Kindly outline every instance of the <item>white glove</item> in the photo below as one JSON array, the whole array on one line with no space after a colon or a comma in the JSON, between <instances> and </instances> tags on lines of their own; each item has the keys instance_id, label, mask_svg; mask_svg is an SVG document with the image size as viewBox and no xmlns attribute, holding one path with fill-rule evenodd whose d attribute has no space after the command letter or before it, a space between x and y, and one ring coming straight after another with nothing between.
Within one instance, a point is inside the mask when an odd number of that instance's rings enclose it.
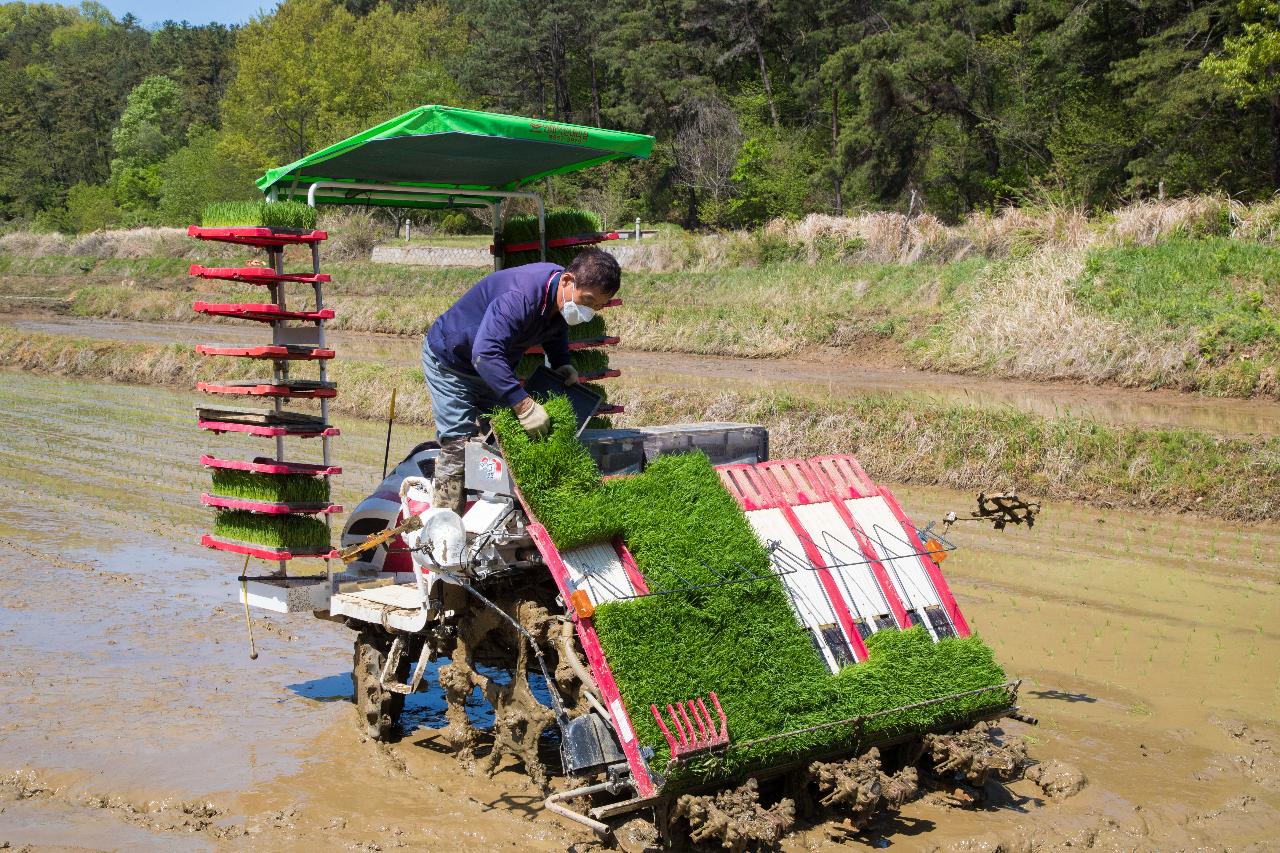
<instances>
[{"instance_id":1,"label":"white glove","mask_svg":"<svg viewBox=\"0 0 1280 853\"><path fill-rule=\"evenodd\" d=\"M527 398L528 406L518 405L514 410L521 425L530 437L537 438L545 436L549 431L550 424L548 415L543 406L531 398Z\"/></svg>"},{"instance_id":2,"label":"white glove","mask_svg":"<svg viewBox=\"0 0 1280 853\"><path fill-rule=\"evenodd\" d=\"M563 379L566 385L572 386L579 382L579 374L575 367L571 364L567 364L554 369L554 372L560 375Z\"/></svg>"}]
</instances>

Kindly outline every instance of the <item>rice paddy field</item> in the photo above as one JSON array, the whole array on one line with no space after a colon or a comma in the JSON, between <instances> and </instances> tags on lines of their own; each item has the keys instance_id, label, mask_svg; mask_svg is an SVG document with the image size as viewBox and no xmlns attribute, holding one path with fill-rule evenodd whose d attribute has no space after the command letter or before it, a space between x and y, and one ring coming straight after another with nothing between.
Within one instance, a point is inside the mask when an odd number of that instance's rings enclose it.
<instances>
[{"instance_id":1,"label":"rice paddy field","mask_svg":"<svg viewBox=\"0 0 1280 853\"><path fill-rule=\"evenodd\" d=\"M0 677L0 839L16 847L171 850L415 849L467 842L479 849L592 850L591 836L541 815L541 793L510 763L490 779L460 773L442 744L443 697L428 673L428 690L410 700L399 742L384 746L358 738L349 702L350 631L309 617L253 616L260 658L249 662L235 580L243 560L197 547L213 516L197 502L210 477L196 462L199 452L234 454L244 439L197 435L190 415L196 394L6 371L0 378ZM1272 520L1244 523L1055 501L1033 531L965 529L944 568L964 612L1009 676L1023 679L1022 705L1040 724L1005 723L1039 761L1068 761L1086 774L1087 786L1070 800L1051 800L1029 781L1015 782L978 811L927 796L870 835L842 839L839 846L904 849L1269 849L1280 814L1280 657L1279 528ZM333 500L353 505L380 477L383 433L377 422L341 416ZM969 506L972 494L933 487L894 486L907 511L920 523ZM816 820L783 843L786 850L834 849L829 824ZM424 436L408 426L393 435L393 460Z\"/></svg>"}]
</instances>

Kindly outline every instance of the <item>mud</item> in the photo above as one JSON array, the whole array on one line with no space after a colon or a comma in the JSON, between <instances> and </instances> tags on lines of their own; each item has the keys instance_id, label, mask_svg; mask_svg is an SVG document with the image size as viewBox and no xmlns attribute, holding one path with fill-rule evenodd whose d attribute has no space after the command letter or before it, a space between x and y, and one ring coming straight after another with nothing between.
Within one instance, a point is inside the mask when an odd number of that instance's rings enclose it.
<instances>
[{"instance_id":1,"label":"mud","mask_svg":"<svg viewBox=\"0 0 1280 853\"><path fill-rule=\"evenodd\" d=\"M0 781L0 816L0 844L111 850L598 850L591 833L541 813L543 795L515 754L500 753L490 775L463 772L455 760L439 669L428 670L425 691L408 699L398 743L380 744L361 736L351 698L352 631L311 617L254 616L260 659L250 662L234 580L242 563L194 545L209 518L198 505L200 451L247 452L249 440L201 436L191 423L192 394L0 373ZM1075 767L1088 781L1073 797L1055 800L1032 778L987 781L985 801L963 809L950 797L920 796L860 827L836 834L840 816L797 818L784 851L888 846L900 850L1277 850L1280 790L1280 525L1234 526L1200 520L1052 504L1034 530L988 531L974 524L951 535L962 546L943 565L967 617L1022 686L1020 705L1041 724L1002 721L1002 738L1024 743L1044 782L1055 761ZM383 435L378 425L344 421L335 451L346 472L335 481L338 500L350 506L380 478ZM969 508L973 496L935 489L898 488L897 495L920 523ZM490 755L495 713L477 688L462 700L478 761ZM392 454L403 453L420 438L404 430L394 436Z\"/></svg>"},{"instance_id":2,"label":"mud","mask_svg":"<svg viewBox=\"0 0 1280 853\"><path fill-rule=\"evenodd\" d=\"M673 820L678 824L687 824L689 838L696 843L712 845L737 853L749 849L772 848L779 843L795 823L795 803L785 798L768 807L761 805L757 781L751 778L739 787L725 790L709 795L684 795L677 800L673 812Z\"/></svg>"},{"instance_id":3,"label":"mud","mask_svg":"<svg viewBox=\"0 0 1280 853\"><path fill-rule=\"evenodd\" d=\"M1166 390L1149 391L1063 382L1034 382L941 374L877 361L875 353L853 362L848 352L815 351L804 358L752 359L618 350L611 352L611 363L625 371L630 378L659 387L672 384L713 390L778 391L834 396L871 393L906 394L977 407L1010 407L1033 414L1051 417L1066 415L1120 425L1197 429L1229 435L1280 435L1280 402L1262 399L1212 398ZM64 317L8 315L5 324L43 333L150 343L199 342L226 344L261 343L261 329L229 323L150 323ZM421 338L338 331L326 333L345 359L419 365Z\"/></svg>"}]
</instances>

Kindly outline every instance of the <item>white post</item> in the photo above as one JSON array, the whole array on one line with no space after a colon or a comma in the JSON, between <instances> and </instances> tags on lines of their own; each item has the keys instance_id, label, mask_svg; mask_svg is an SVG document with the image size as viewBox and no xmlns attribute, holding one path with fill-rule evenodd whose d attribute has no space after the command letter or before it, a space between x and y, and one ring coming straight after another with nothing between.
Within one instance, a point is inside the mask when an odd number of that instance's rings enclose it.
<instances>
[{"instance_id":1,"label":"white post","mask_svg":"<svg viewBox=\"0 0 1280 853\"><path fill-rule=\"evenodd\" d=\"M405 240L406 242L410 241L411 235L411 220L406 215L405 222Z\"/></svg>"},{"instance_id":2,"label":"white post","mask_svg":"<svg viewBox=\"0 0 1280 853\"><path fill-rule=\"evenodd\" d=\"M641 239L641 220L639 216L635 220L635 224L634 239L637 241Z\"/></svg>"}]
</instances>

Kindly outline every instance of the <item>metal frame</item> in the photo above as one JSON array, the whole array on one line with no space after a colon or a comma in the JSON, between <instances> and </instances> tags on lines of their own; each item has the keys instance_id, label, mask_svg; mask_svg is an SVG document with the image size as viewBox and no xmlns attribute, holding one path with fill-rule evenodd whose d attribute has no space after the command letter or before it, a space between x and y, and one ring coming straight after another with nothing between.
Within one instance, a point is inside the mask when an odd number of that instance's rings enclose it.
<instances>
[{"instance_id":1,"label":"metal frame","mask_svg":"<svg viewBox=\"0 0 1280 853\"><path fill-rule=\"evenodd\" d=\"M499 213L504 200L522 198L532 200L536 206L539 230L541 260L545 262L547 255L546 211L543 200L537 193L522 191L439 189L391 184L336 181L317 181L310 184L307 191L307 204L314 208L318 206L317 193L320 188L359 191L348 194L353 204L356 196L379 201L416 200L444 200L450 207L479 207L488 204L493 211L495 246L500 235ZM477 200L471 204L454 204L457 197ZM500 269L502 260L501 254L495 254L495 269ZM273 187L268 195L273 201L278 197L277 188ZM293 193L291 189L285 194L292 198Z\"/></svg>"}]
</instances>

